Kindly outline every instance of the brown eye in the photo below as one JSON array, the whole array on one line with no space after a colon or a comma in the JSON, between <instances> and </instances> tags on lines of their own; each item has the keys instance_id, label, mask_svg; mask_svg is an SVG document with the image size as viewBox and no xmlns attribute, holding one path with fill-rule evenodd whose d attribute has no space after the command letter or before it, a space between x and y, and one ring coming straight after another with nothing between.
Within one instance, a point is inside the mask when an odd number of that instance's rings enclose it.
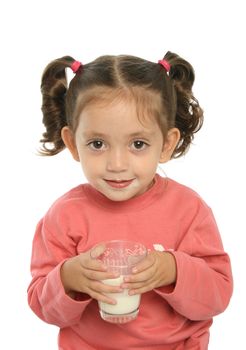
<instances>
[{"instance_id":1,"label":"brown eye","mask_svg":"<svg viewBox=\"0 0 246 350\"><path fill-rule=\"evenodd\" d=\"M95 149L101 149L103 145L103 142L101 141L93 141L92 144Z\"/></svg>"},{"instance_id":2,"label":"brown eye","mask_svg":"<svg viewBox=\"0 0 246 350\"><path fill-rule=\"evenodd\" d=\"M139 140L137 140L133 142L133 148L136 150L142 150L146 148L147 146L146 142Z\"/></svg>"},{"instance_id":3,"label":"brown eye","mask_svg":"<svg viewBox=\"0 0 246 350\"><path fill-rule=\"evenodd\" d=\"M96 151L98 150L102 150L106 147L104 142L100 140L95 140L88 143L89 148Z\"/></svg>"}]
</instances>

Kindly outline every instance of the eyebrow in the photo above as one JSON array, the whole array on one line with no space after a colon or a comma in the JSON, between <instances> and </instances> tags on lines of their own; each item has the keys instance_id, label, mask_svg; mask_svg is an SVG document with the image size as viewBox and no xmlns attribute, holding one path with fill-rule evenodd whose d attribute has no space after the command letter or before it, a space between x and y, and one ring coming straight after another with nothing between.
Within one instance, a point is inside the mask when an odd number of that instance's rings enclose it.
<instances>
[{"instance_id":1,"label":"eyebrow","mask_svg":"<svg viewBox=\"0 0 246 350\"><path fill-rule=\"evenodd\" d=\"M110 135L99 132L93 131L86 131L83 133L86 138L95 137L102 138L106 138ZM149 137L154 135L154 132L147 132L143 130L143 131L134 132L126 136L131 137Z\"/></svg>"}]
</instances>

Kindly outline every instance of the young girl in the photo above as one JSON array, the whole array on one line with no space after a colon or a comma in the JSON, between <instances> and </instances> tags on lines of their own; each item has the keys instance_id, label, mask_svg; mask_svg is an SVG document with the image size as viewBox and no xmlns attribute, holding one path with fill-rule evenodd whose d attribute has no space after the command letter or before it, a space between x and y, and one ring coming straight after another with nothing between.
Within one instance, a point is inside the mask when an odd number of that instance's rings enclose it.
<instances>
[{"instance_id":1,"label":"young girl","mask_svg":"<svg viewBox=\"0 0 246 350\"><path fill-rule=\"evenodd\" d=\"M203 113L192 91L194 72L192 66L177 55L169 52L157 64L133 56L103 56L88 64L84 65L68 56L53 61L46 68L42 76L43 112L43 121L46 128L42 141L44 155L54 155L67 147L76 161L80 162L88 183L80 185L62 196L54 203L39 223L34 237L31 269L33 278L28 290L29 305L43 321L59 326L59 349L66 350L111 350L126 349L167 350L208 349L209 331L214 316L224 311L228 304L232 293L232 274L228 255L224 252L220 236L211 210L196 192L168 178L163 178L156 174L157 165L183 155L187 151L195 133L202 125ZM109 271L96 259L90 258L90 251L95 244L112 239L140 241L150 250L148 256L132 270L132 274L119 286L105 285L102 280L119 277ZM107 297L107 293L117 293L128 288L130 295L141 293L140 311L136 320L125 324L112 324L101 319L98 310L98 301L115 304L115 298ZM66 68L71 68L76 75L67 87Z\"/></svg>"}]
</instances>

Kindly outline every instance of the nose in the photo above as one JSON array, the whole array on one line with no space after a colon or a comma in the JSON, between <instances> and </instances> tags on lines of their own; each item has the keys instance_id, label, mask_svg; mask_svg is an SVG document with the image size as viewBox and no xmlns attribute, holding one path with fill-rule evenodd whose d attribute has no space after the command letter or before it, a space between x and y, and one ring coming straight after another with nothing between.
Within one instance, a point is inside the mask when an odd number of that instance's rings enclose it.
<instances>
[{"instance_id":1,"label":"nose","mask_svg":"<svg viewBox=\"0 0 246 350\"><path fill-rule=\"evenodd\" d=\"M113 172L123 172L127 170L128 168L128 160L127 151L122 149L113 149L108 153L107 164L107 170Z\"/></svg>"}]
</instances>

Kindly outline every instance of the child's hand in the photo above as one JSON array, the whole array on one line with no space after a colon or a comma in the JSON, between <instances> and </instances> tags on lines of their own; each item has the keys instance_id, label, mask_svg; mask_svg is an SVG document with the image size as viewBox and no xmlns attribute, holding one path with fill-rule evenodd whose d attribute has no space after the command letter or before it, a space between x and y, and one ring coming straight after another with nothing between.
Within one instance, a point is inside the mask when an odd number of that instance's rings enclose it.
<instances>
[{"instance_id":1,"label":"child's hand","mask_svg":"<svg viewBox=\"0 0 246 350\"><path fill-rule=\"evenodd\" d=\"M71 258L64 263L61 268L61 280L63 284L65 291L69 296L73 297L74 292L79 292L88 294L91 297L99 301L105 302L110 304L114 304L117 302L115 300L103 294L104 293L114 293L122 291L122 287L121 289L120 286L113 286L107 285L102 283L102 280L115 278L119 276L114 273L108 272L105 266L100 261L96 259L92 259L90 255L90 251L88 251L72 258Z\"/></svg>"},{"instance_id":2,"label":"child's hand","mask_svg":"<svg viewBox=\"0 0 246 350\"><path fill-rule=\"evenodd\" d=\"M159 287L168 285L176 282L176 264L174 256L170 253L166 252L151 251L145 259L138 264L133 270L133 274L124 278L124 282L121 286L124 288L129 289L129 293L130 295L143 293Z\"/></svg>"}]
</instances>

